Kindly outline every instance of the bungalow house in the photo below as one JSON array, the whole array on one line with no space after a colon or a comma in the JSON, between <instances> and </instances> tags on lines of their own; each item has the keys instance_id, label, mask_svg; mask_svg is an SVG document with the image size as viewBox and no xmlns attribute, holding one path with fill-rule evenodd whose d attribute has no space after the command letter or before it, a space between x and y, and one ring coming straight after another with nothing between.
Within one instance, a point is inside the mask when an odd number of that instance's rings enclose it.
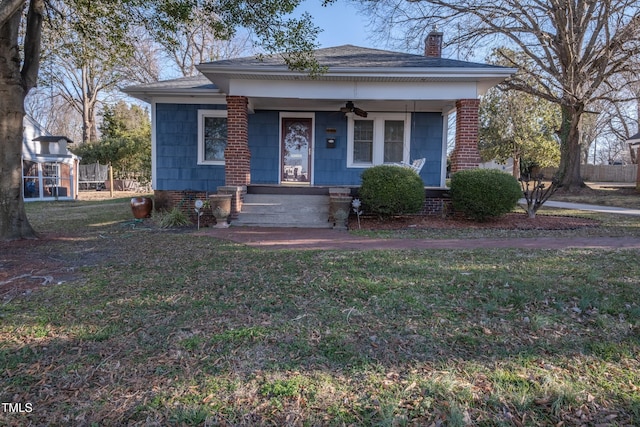
<instances>
[{"instance_id":1,"label":"bungalow house","mask_svg":"<svg viewBox=\"0 0 640 427\"><path fill-rule=\"evenodd\" d=\"M430 200L440 198L446 189L448 117L456 113L455 146L451 158L451 171L477 167L480 161L477 145L479 96L514 73L515 69L441 58L442 33L434 31L427 37L424 56L347 45L316 50L314 55L327 71L317 77L290 70L279 55L222 60L198 65L201 76L128 87L123 91L152 105L152 180L157 208L181 204L214 192L233 193L233 213L243 213L255 201L252 195L259 193L298 194L298 199L288 209L302 209L307 202L301 195L328 195L331 187L351 189L359 187L363 169L376 165L426 159L420 173ZM427 204L426 209L438 209L438 203Z\"/></svg>"},{"instance_id":2,"label":"bungalow house","mask_svg":"<svg viewBox=\"0 0 640 427\"><path fill-rule=\"evenodd\" d=\"M53 136L31 117L27 115L23 121L22 168L23 196L25 201L62 200L72 200L77 198L78 184L78 168L79 158L70 152L67 148L67 144L71 142L66 136Z\"/></svg>"}]
</instances>

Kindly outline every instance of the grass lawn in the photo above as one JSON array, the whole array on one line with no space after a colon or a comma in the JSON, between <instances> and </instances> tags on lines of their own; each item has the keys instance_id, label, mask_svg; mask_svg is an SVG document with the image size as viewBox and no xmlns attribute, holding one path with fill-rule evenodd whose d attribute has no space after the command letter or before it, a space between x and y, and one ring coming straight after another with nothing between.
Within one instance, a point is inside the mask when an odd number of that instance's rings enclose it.
<instances>
[{"instance_id":1,"label":"grass lawn","mask_svg":"<svg viewBox=\"0 0 640 427\"><path fill-rule=\"evenodd\" d=\"M47 283L32 292L13 292L6 278L0 308L0 401L13 404L0 411L0 425L120 425L143 426L187 425L394 426L525 426L640 425L640 250L560 250L294 251L264 251L196 235L193 230L165 230L132 221L127 199L99 202L29 203L28 216L38 230L53 232L40 242L0 244L0 275L23 255L34 262L24 273ZM590 235L639 235L640 219L599 216L604 225Z\"/></svg>"}]
</instances>

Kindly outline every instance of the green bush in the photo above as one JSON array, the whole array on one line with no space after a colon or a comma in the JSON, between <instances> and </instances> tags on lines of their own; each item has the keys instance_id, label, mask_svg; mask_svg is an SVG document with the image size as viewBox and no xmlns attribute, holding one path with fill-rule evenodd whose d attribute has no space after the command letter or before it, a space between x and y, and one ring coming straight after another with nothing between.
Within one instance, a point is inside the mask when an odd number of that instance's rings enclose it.
<instances>
[{"instance_id":1,"label":"green bush","mask_svg":"<svg viewBox=\"0 0 640 427\"><path fill-rule=\"evenodd\" d=\"M469 218L479 221L501 216L513 210L516 206L518 201L523 195L520 184L513 176L498 170L484 169L471 169L457 172L452 175L450 187L453 207L455 211L461 212Z\"/></svg>"},{"instance_id":2,"label":"green bush","mask_svg":"<svg viewBox=\"0 0 640 427\"><path fill-rule=\"evenodd\" d=\"M425 195L424 183L416 172L408 168L389 165L380 165L368 169L362 173L362 181L359 195L362 201L365 212L379 215L383 217L388 216L415 213L419 212L424 205Z\"/></svg>"},{"instance_id":3,"label":"green bush","mask_svg":"<svg viewBox=\"0 0 640 427\"><path fill-rule=\"evenodd\" d=\"M159 226L162 228L168 228L183 227L191 224L191 222L186 214L178 207L173 207L170 211L166 211L160 214L158 221Z\"/></svg>"}]
</instances>

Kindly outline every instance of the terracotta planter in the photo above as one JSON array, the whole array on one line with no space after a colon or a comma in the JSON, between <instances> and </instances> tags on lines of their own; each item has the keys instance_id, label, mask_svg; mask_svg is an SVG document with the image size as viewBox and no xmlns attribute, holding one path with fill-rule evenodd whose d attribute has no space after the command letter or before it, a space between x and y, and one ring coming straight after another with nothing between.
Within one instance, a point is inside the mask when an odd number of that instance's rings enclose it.
<instances>
[{"instance_id":1,"label":"terracotta planter","mask_svg":"<svg viewBox=\"0 0 640 427\"><path fill-rule=\"evenodd\" d=\"M210 203L212 212L216 220L215 228L225 228L229 226L227 219L231 212L231 202L232 194L215 194L209 196Z\"/></svg>"},{"instance_id":2,"label":"terracotta planter","mask_svg":"<svg viewBox=\"0 0 640 427\"><path fill-rule=\"evenodd\" d=\"M148 197L135 197L131 199L131 206L132 212L135 218L137 219L150 218L153 207L153 200Z\"/></svg>"}]
</instances>

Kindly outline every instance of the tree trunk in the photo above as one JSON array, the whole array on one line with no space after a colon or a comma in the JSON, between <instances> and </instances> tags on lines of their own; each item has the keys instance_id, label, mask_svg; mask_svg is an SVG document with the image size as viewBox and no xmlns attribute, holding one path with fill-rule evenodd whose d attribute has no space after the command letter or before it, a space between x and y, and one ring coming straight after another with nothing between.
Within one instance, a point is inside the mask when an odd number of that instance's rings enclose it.
<instances>
[{"instance_id":1,"label":"tree trunk","mask_svg":"<svg viewBox=\"0 0 640 427\"><path fill-rule=\"evenodd\" d=\"M513 161L512 174L516 179L519 179L521 175L521 151L518 145L514 140L512 143L513 144L512 157Z\"/></svg>"},{"instance_id":2,"label":"tree trunk","mask_svg":"<svg viewBox=\"0 0 640 427\"><path fill-rule=\"evenodd\" d=\"M581 160L582 156L580 140L580 120L582 112L579 108L571 106L562 106L562 120L560 132L561 148L561 158L558 175L562 188L566 191L570 191L574 189L585 187L584 181L581 176Z\"/></svg>"},{"instance_id":3,"label":"tree trunk","mask_svg":"<svg viewBox=\"0 0 640 427\"><path fill-rule=\"evenodd\" d=\"M24 102L27 91L24 86L20 68L20 50L18 44L18 30L20 25L22 9L0 26L0 240L12 240L24 238L35 238L36 235L27 218L22 195L22 164L21 159L23 135Z\"/></svg>"},{"instance_id":4,"label":"tree trunk","mask_svg":"<svg viewBox=\"0 0 640 427\"><path fill-rule=\"evenodd\" d=\"M519 154L515 153L514 152L513 158L512 175L517 179L519 179L521 174L520 162L520 158Z\"/></svg>"},{"instance_id":5,"label":"tree trunk","mask_svg":"<svg viewBox=\"0 0 640 427\"><path fill-rule=\"evenodd\" d=\"M90 66L86 64L81 67L82 93L81 98L83 122L83 144L92 143L98 141L96 119L96 111L95 113L97 102L95 88L92 82L93 74Z\"/></svg>"},{"instance_id":6,"label":"tree trunk","mask_svg":"<svg viewBox=\"0 0 640 427\"><path fill-rule=\"evenodd\" d=\"M83 127L83 134L82 143L86 144L90 142L90 132L89 125L90 127L89 110L88 99L87 95L88 91L88 73L87 66L83 65L81 69L81 77L82 85L81 90L82 94L81 101L82 105Z\"/></svg>"}]
</instances>

